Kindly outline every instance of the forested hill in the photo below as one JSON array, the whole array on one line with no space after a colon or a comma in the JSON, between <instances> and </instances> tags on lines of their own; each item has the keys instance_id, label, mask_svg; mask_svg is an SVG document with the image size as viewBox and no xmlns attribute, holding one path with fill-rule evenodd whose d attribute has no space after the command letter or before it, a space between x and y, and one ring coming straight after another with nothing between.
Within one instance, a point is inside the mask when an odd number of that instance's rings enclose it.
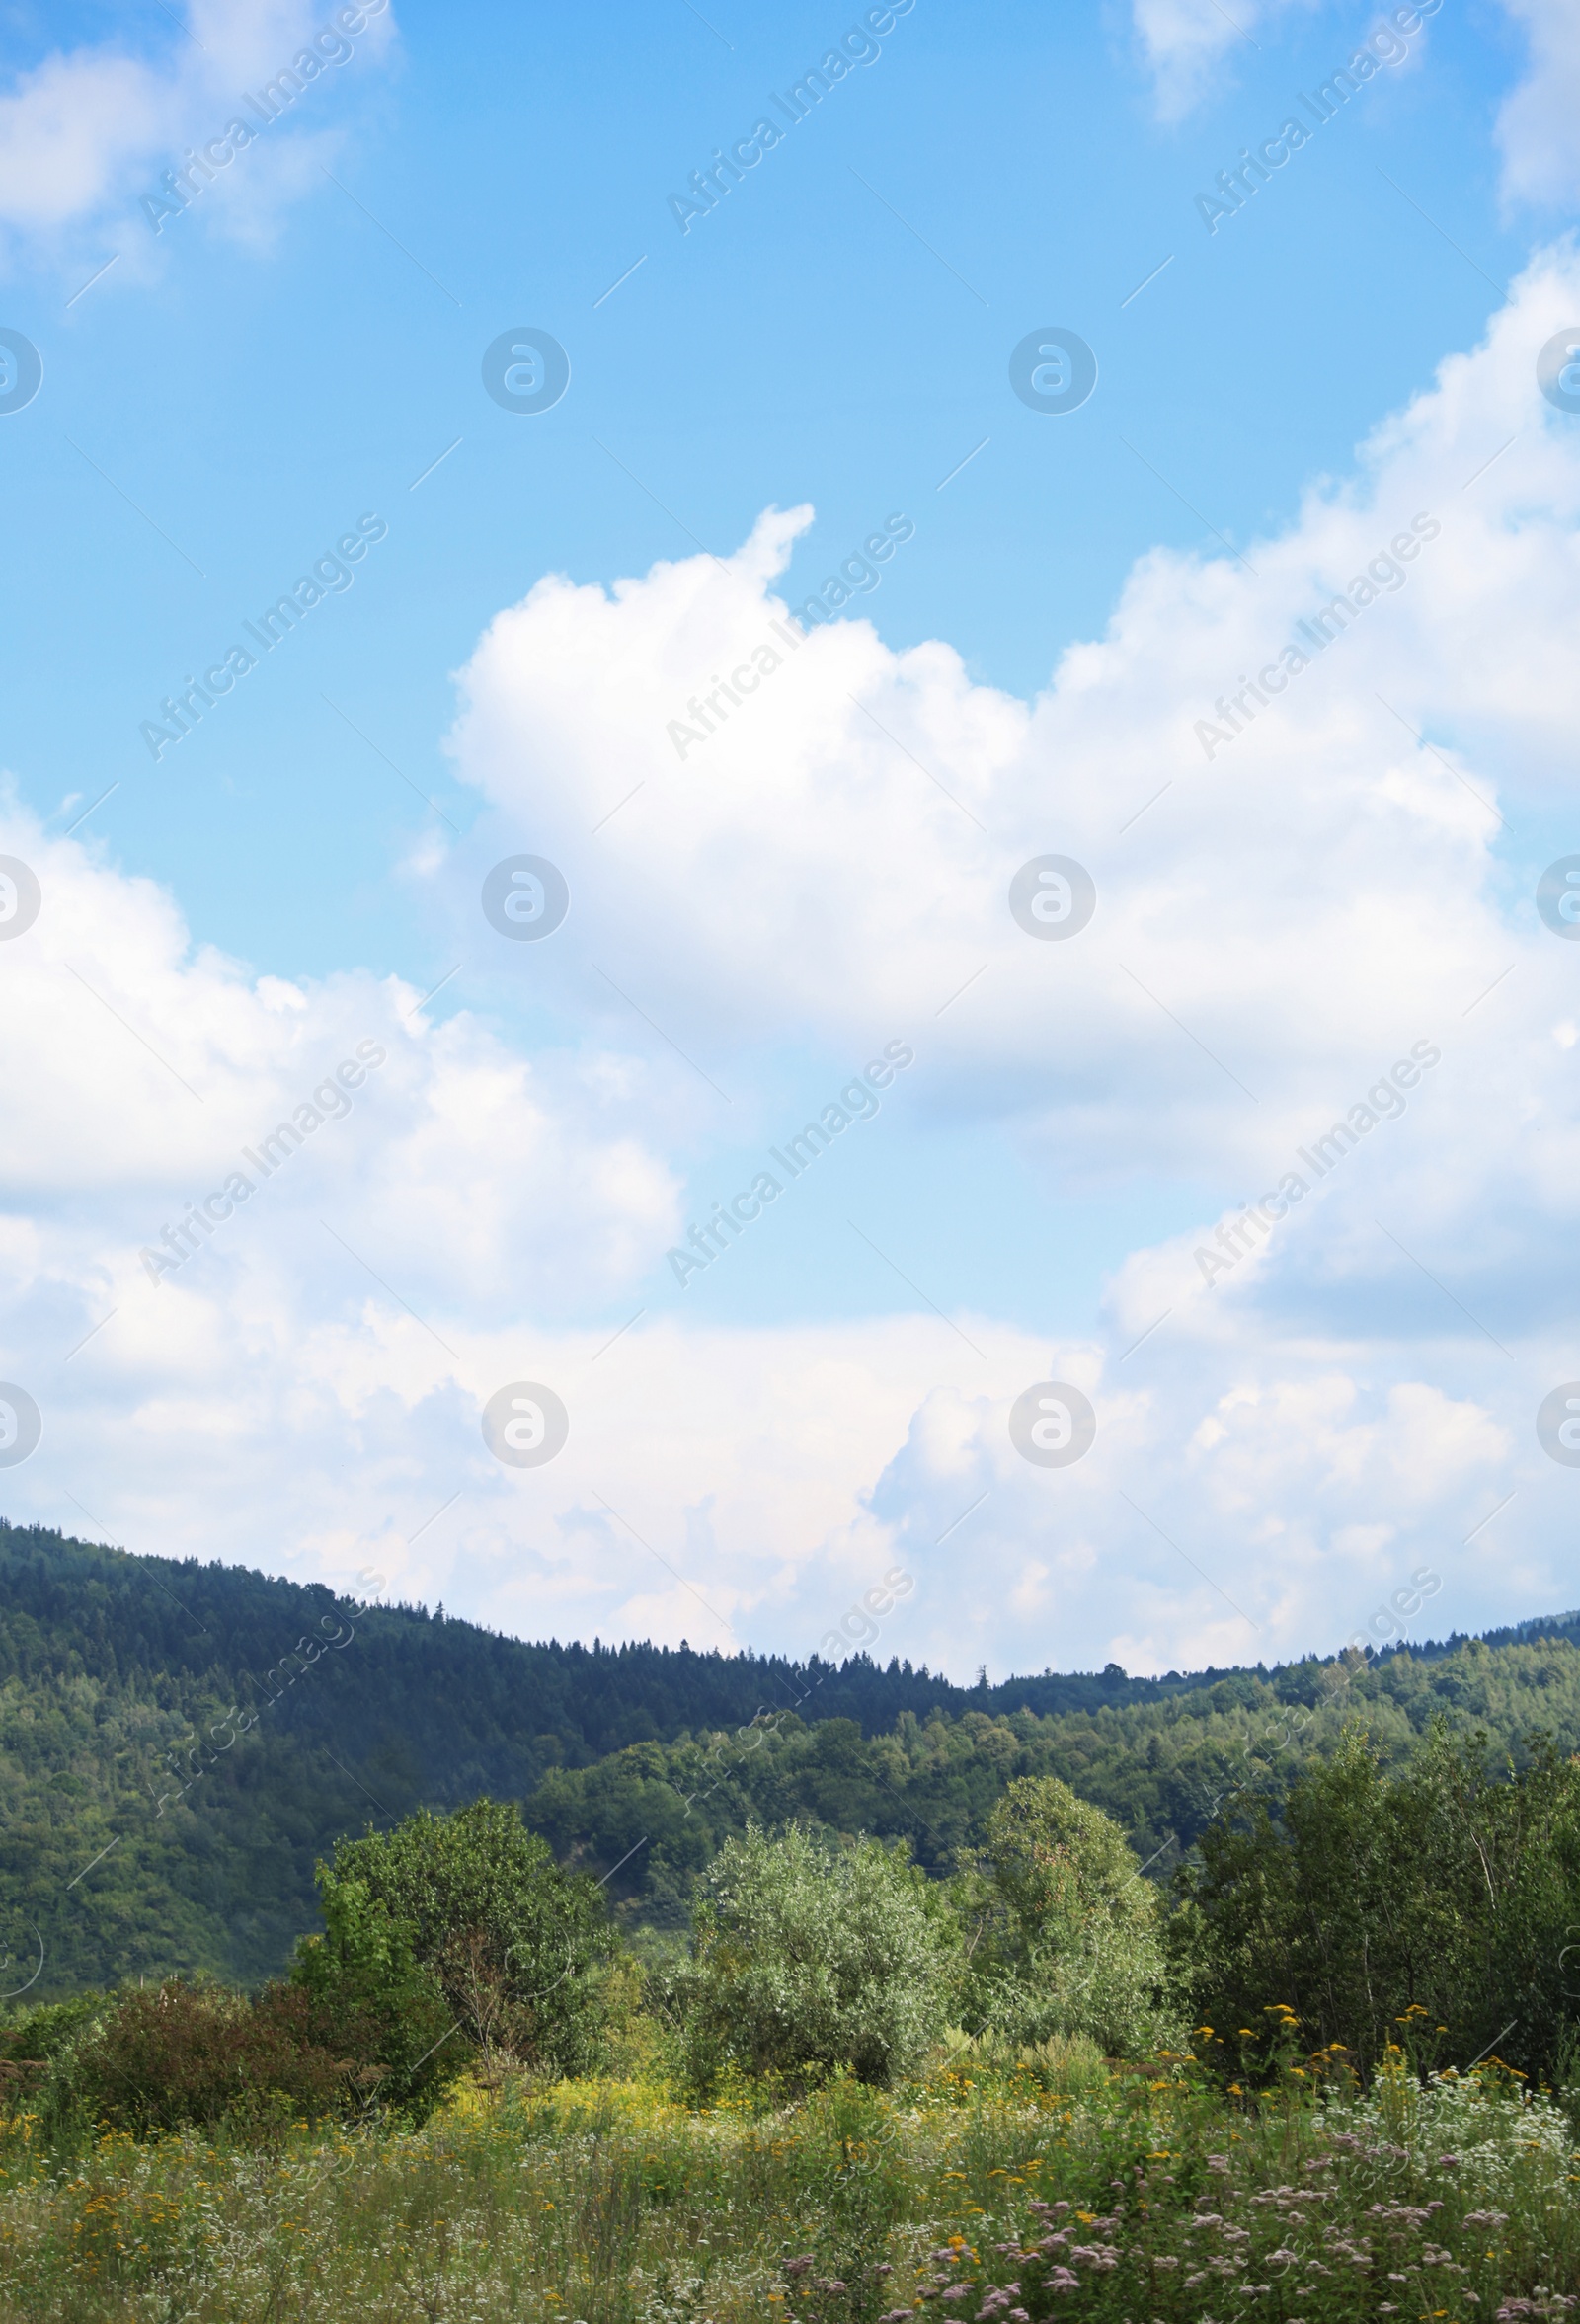
<instances>
[{"instance_id":1,"label":"forested hill","mask_svg":"<svg viewBox=\"0 0 1580 2324\"><path fill-rule=\"evenodd\" d=\"M1471 1639L1422 1657L1399 1652L1367 1666L1307 1663L1261 1673L1241 1671L1157 1698L1041 1717L1029 1712L901 1715L890 1734L868 1738L849 1720L769 1719L750 1733L632 1746L587 1769L553 1771L523 1805L526 1819L566 1861L605 1879L618 1916L633 1924L683 1925L692 1879L726 1838L753 1820L772 1827L795 1820L833 1833L867 1832L908 1841L916 1860L937 1876L954 1870L960 1849L979 1843L988 1816L1007 1783L1020 1776L1056 1775L1115 1818L1155 1879L1173 1872L1222 1804L1249 1791L1276 1807L1301 1766L1333 1750L1347 1723L1365 1727L1386 1767L1402 1765L1439 1716L1460 1733L1484 1732L1493 1762L1525 1763L1543 1735L1563 1753L1580 1752L1580 1651L1558 1625L1527 1624L1528 1638L1496 1647Z\"/></svg>"},{"instance_id":2,"label":"forested hill","mask_svg":"<svg viewBox=\"0 0 1580 2324\"><path fill-rule=\"evenodd\" d=\"M1152 1697L1200 1681L1052 1676L967 1690L902 1663L830 1665L641 1646L528 1645L417 1606L372 1606L228 1565L141 1557L0 1520L0 1899L13 1910L0 1942L21 1958L43 1929L49 1988L201 1964L243 1980L276 1968L316 1916L311 1867L341 1833L426 1806L453 1807L482 1793L522 1799L555 1767L580 1767L634 1743L750 1724L759 1711L797 1705L803 1720L841 1717L872 1735L904 1712L1079 1708Z\"/></svg>"},{"instance_id":3,"label":"forested hill","mask_svg":"<svg viewBox=\"0 0 1580 2324\"><path fill-rule=\"evenodd\" d=\"M748 1813L799 1815L836 1829L905 1830L935 1869L974 1832L1008 1775L1047 1761L1168 1856L1198 1829L1213 1771L1266 1709L1318 1699L1332 1665L1130 1679L1119 1669L962 1688L902 1662L827 1664L656 1648L525 1644L416 1606L375 1607L231 1566L143 1558L0 1521L0 1949L26 1965L42 1942L40 1992L200 1965L246 1980L281 1966L297 1933L315 1924L312 1864L342 1833L487 1793L520 1801L560 1850L604 1871L635 1849L609 1886L631 1914L672 1917L695 1863ZM1428 1696L1512 1736L1543 1722L1580 1748L1580 1615L1521 1628L1567 1644L1425 1648L1359 1675L1346 1698L1359 1707L1387 1683L1401 1740L1424 1721ZM1331 1705L1268 1757L1266 1780L1341 1716Z\"/></svg>"},{"instance_id":4,"label":"forested hill","mask_svg":"<svg viewBox=\"0 0 1580 2324\"><path fill-rule=\"evenodd\" d=\"M1213 1681L1217 1672L1131 1679L1113 1664L1096 1675L1045 1673L968 1689L896 1659L885 1669L860 1655L842 1665L638 1645L526 1644L418 1606L362 1607L318 1586L303 1586L231 1566L138 1556L0 1520L0 1615L5 1621L5 1675L22 1665L109 1677L145 1669L232 1686L261 1671L323 1616L342 1608L356 1619L358 1679L347 1697L387 1722L390 1684L402 1689L399 1728L425 1765L484 1751L498 1785L517 1789L551 1763L581 1763L629 1743L750 1720L758 1710L801 1704L805 1718L852 1717L869 1733L888 1728L902 1711L1032 1709L1043 1714L1155 1697Z\"/></svg>"}]
</instances>

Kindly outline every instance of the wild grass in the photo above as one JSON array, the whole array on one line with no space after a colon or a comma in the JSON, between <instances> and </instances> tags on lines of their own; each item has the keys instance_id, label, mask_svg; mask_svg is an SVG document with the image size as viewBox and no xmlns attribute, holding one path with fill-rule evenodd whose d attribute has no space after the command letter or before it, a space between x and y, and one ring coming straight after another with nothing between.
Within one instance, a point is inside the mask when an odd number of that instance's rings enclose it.
<instances>
[{"instance_id":1,"label":"wild grass","mask_svg":"<svg viewBox=\"0 0 1580 2324\"><path fill-rule=\"evenodd\" d=\"M1400 2056L1365 2092L1319 2083L1291 2062L1270 2090L1226 2096L1187 2057L1119 2067L1079 2042L1010 2055L960 2042L921 2080L883 2094L844 2080L789 2103L743 2084L706 2111L687 2110L650 2079L467 2088L422 2131L281 2130L264 2146L176 2133L143 2141L109 2133L70 2156L46 2153L37 2119L18 2113L0 2131L0 2324L903 2324L912 2316L1037 2324L1049 2314L1165 2324L1246 2317L1319 2324L1378 2315L1440 2324L1567 2314L1580 2294L1580 2158L1565 2109L1497 2066L1423 2081Z\"/></svg>"}]
</instances>

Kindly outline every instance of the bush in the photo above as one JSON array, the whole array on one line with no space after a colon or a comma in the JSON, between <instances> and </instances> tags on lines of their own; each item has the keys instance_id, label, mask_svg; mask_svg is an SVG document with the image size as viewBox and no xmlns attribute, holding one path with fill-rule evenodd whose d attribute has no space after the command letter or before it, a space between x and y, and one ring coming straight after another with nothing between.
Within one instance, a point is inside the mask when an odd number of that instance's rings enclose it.
<instances>
[{"instance_id":1,"label":"bush","mask_svg":"<svg viewBox=\"0 0 1580 2324\"><path fill-rule=\"evenodd\" d=\"M752 1824L744 1838L728 1840L703 1880L694 1914L693 1961L674 1988L686 2016L686 2064L693 2085L705 2090L724 2067L816 2082L845 2067L866 2083L884 2085L918 2062L944 2023L951 1989L951 1938L936 1895L903 1849L866 1839L830 1854L796 1827L773 1839Z\"/></svg>"},{"instance_id":2,"label":"bush","mask_svg":"<svg viewBox=\"0 0 1580 2324\"><path fill-rule=\"evenodd\" d=\"M74 2149L93 2128L83 2102L76 2053L92 2037L94 2028L113 2004L113 1997L90 1991L66 1999L24 2008L0 2023L0 2113L23 2106L36 2117L43 2143L53 2152Z\"/></svg>"},{"instance_id":3,"label":"bush","mask_svg":"<svg viewBox=\"0 0 1580 2324\"><path fill-rule=\"evenodd\" d=\"M971 1967L962 2021L973 2034L990 2030L1012 2044L1036 2044L1082 2034L1113 2054L1141 2054L1171 2037L1174 2028L1165 2006L1167 1975L1156 1891L1144 1878L1123 1832L1111 1819L1053 1777L1024 1777L1012 1782L988 1819L986 1840L956 1890L957 1906L968 1926Z\"/></svg>"},{"instance_id":4,"label":"bush","mask_svg":"<svg viewBox=\"0 0 1580 2324\"><path fill-rule=\"evenodd\" d=\"M142 2134L188 2124L208 2127L224 2124L243 2131L296 2116L318 2119L344 2108L355 2061L311 2037L308 1995L276 1983L251 2001L221 1985L171 1980L156 1988L128 1991L119 1997L78 2051L74 2080L92 2118Z\"/></svg>"},{"instance_id":5,"label":"bush","mask_svg":"<svg viewBox=\"0 0 1580 2324\"><path fill-rule=\"evenodd\" d=\"M487 2065L521 2065L561 2075L584 2071L595 2060L601 2031L606 1966L611 1947L602 1894L591 1878L562 1873L544 1842L524 1829L516 1807L482 1798L444 1818L421 1810L389 1832L339 1843L333 1864L317 1868L328 1932L316 1955L307 1950L296 1975L310 1988L359 1993L397 2024L427 1995L441 2001L462 2047L480 2052Z\"/></svg>"}]
</instances>

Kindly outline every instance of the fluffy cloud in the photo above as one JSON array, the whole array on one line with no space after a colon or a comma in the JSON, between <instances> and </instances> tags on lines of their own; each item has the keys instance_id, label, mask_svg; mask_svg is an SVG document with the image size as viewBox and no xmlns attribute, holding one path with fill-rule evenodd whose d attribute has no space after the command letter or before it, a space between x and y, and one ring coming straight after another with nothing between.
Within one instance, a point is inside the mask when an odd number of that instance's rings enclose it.
<instances>
[{"instance_id":1,"label":"fluffy cloud","mask_svg":"<svg viewBox=\"0 0 1580 2324\"><path fill-rule=\"evenodd\" d=\"M1578 684L1571 648L1580 436L1536 391L1536 353L1580 298L1575 260L1539 262L1488 332L1248 560L1144 559L1102 638L1073 649L1031 704L974 684L947 644L894 654L860 613L796 639L774 585L806 511L767 514L736 557L664 564L607 591L550 577L493 622L463 675L452 753L485 800L481 834L419 872L467 948L467 1012L435 1027L399 981L354 973L302 988L192 950L169 897L12 817L0 846L39 869L46 910L1 952L18 1106L0 1115L6 1329L0 1367L45 1407L45 1442L5 1480L8 1507L130 1540L348 1580L359 1567L518 1631L753 1640L806 1653L890 1563L917 1582L875 1644L949 1666L1224 1662L1338 1644L1424 1568L1441 1581L1417 1626L1510 1618L1567 1598L1574 1478L1536 1445L1535 1406L1576 1363L1557 1266L1577 1209L1574 952L1540 925L1504 817L1565 798ZM787 1046L851 1064L896 1034L917 1047L907 1091L953 1125L1007 1126L1051 1184L1196 1190L1197 1224L1117 1258L1101 1310L1033 1335L988 1313L743 1328L705 1322L648 1284L680 1220L678 1167L725 1119L685 1055L727 1078L740 1123L785 1102ZM368 1041L385 1059L157 1288L138 1257ZM477 911L478 855L530 847L563 865L573 909L550 945L504 946ZM573 1416L566 1449L541 1470L504 1470L485 1450L478 1415L498 1387L525 1378L553 1385ZM1007 1433L1012 1400L1043 1378L1073 1381L1098 1411L1096 1444L1069 1469L1031 1467ZM1052 850L1093 871L1098 912L1074 942L1037 943L1006 907L1015 867ZM474 1012L490 976L524 976L578 1036L529 1059ZM1350 614L1272 700L1247 687L1344 589ZM1250 1221L1242 1206L1295 1178L1282 1217Z\"/></svg>"},{"instance_id":2,"label":"fluffy cloud","mask_svg":"<svg viewBox=\"0 0 1580 2324\"><path fill-rule=\"evenodd\" d=\"M1070 1180L1105 1181L1117 1170L1220 1173L1266 1168L1309 1132L1313 1115L1353 1102L1402 1046L1454 1023L1514 957L1539 1004L1527 1038L1542 1045L1562 967L1530 908L1510 926L1495 865L1504 791L1540 797L1566 784L1580 679L1565 638L1574 581L1580 435L1538 393L1535 354L1580 293L1569 262L1539 265L1475 354L1446 361L1437 384L1364 445L1352 482L1311 494L1296 523L1237 562L1152 554L1134 572L1105 638L1070 650L1046 693L1028 705L972 682L953 649L935 642L895 654L858 611L798 641L771 583L808 512L768 513L733 559L690 558L605 591L551 577L495 621L462 677L464 707L450 744L458 773L567 871L577 907L544 969L567 1008L597 1005L600 973L712 1057L811 1035L841 1058L897 1032L918 1046L916 1085L949 1110L1007 1118ZM1097 914L1076 942L1030 942L1005 906L1012 874L1045 851L1073 855L1096 879Z\"/></svg>"},{"instance_id":3,"label":"fluffy cloud","mask_svg":"<svg viewBox=\"0 0 1580 2324\"><path fill-rule=\"evenodd\" d=\"M84 229L95 228L128 256L146 261L152 244L138 197L156 193L163 169L188 170L191 150L223 145L226 125L240 117L259 142L236 141L190 178L191 196L241 235L263 231L273 203L299 187L302 148L328 125L295 105L317 80L333 78L337 66L385 49L393 27L386 0L364 0L345 11L307 0L190 0L187 24L156 59L131 52L123 41L51 52L0 94L0 229L62 254L76 249ZM238 99L238 91L258 89L291 75L276 105L281 119L266 131Z\"/></svg>"}]
</instances>

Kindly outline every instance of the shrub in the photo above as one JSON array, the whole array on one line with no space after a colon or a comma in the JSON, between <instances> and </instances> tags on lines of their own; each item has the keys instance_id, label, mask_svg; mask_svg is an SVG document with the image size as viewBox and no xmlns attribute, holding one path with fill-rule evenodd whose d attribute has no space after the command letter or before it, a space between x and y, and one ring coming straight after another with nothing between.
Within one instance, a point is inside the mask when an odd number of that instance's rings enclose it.
<instances>
[{"instance_id":1,"label":"shrub","mask_svg":"<svg viewBox=\"0 0 1580 2324\"><path fill-rule=\"evenodd\" d=\"M951 1989L950 1936L936 1898L903 1849L865 1839L832 1854L794 1826L775 1839L751 1824L744 1838L728 1840L704 1878L694 1913L693 1962L676 1986L686 2016L687 2065L693 2083L704 2089L723 2066L816 2082L845 2067L864 2082L882 2086L917 2063L943 2025Z\"/></svg>"},{"instance_id":2,"label":"shrub","mask_svg":"<svg viewBox=\"0 0 1580 2324\"><path fill-rule=\"evenodd\" d=\"M321 1950L326 1992L333 1975L397 2013L415 2002L421 1986L441 1999L462 2042L481 2053L486 2063L518 2064L563 2075L585 2070L595 2058L601 2027L604 1975L611 1945L602 1895L591 1878L562 1873L543 1840L525 1830L515 1806L482 1798L446 1817L421 1811L387 1832L340 1842L332 1865L319 1865L317 1876L329 1929ZM319 1969L305 1965L299 1974L310 1985Z\"/></svg>"},{"instance_id":3,"label":"shrub","mask_svg":"<svg viewBox=\"0 0 1580 2324\"><path fill-rule=\"evenodd\" d=\"M1054 1777L1024 1777L1012 1782L988 1819L986 1839L956 1890L957 1905L968 1925L971 1967L963 2022L974 2033L990 2030L1011 2043L1030 2044L1084 2034L1110 2053L1141 2054L1174 2030L1165 2005L1167 1978L1156 1891L1145 1880L1123 1832L1112 1820Z\"/></svg>"},{"instance_id":4,"label":"shrub","mask_svg":"<svg viewBox=\"0 0 1580 2324\"><path fill-rule=\"evenodd\" d=\"M241 2130L297 2114L320 2119L344 2106L353 2062L310 2037L308 1995L276 1983L251 2001L221 1985L172 1979L161 1986L122 1993L77 2053L76 2078L84 2101L94 2118L140 2134L188 2124L207 2127L225 2123Z\"/></svg>"},{"instance_id":5,"label":"shrub","mask_svg":"<svg viewBox=\"0 0 1580 2324\"><path fill-rule=\"evenodd\" d=\"M63 2151L76 2147L92 2129L82 2096L76 2055L113 2002L113 1997L90 1991L62 2000L26 2007L0 2024L0 2112L24 2106L37 2118L41 2138L50 2150Z\"/></svg>"}]
</instances>

